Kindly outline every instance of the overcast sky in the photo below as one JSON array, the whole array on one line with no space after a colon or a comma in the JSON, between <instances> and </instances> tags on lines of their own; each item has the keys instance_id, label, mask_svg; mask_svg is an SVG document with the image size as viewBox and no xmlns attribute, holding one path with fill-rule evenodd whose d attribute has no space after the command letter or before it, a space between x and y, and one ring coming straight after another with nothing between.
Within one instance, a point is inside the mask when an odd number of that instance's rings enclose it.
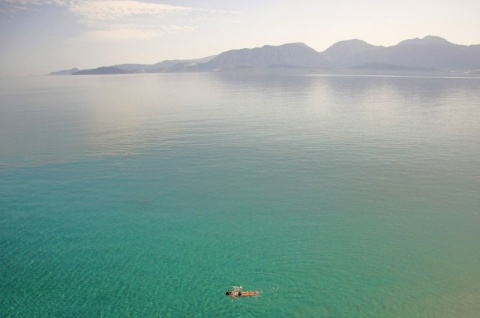
<instances>
[{"instance_id":1,"label":"overcast sky","mask_svg":"<svg viewBox=\"0 0 480 318\"><path fill-rule=\"evenodd\" d=\"M217 54L227 50L297 42L302 42L321 52L337 41L358 38L371 44L389 46L406 39L436 35L458 44L480 44L480 0L270 0L45 0L0 0L0 75L31 75L47 74L52 71L77 67L81 69L125 63L151 64L168 59L184 59L199 58Z\"/></svg>"}]
</instances>

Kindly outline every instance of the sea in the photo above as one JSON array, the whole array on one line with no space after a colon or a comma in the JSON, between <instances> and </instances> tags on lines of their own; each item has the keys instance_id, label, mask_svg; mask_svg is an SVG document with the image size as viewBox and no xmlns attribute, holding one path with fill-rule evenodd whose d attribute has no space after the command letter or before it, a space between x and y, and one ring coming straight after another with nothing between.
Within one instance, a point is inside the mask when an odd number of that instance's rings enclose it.
<instances>
[{"instance_id":1,"label":"sea","mask_svg":"<svg viewBox=\"0 0 480 318\"><path fill-rule=\"evenodd\" d=\"M179 73L88 76L41 76L0 78L0 317L457 317L480 317L480 77L364 76L291 74ZM259 297L232 299L225 294L235 286L243 286L244 291L260 291Z\"/></svg>"}]
</instances>

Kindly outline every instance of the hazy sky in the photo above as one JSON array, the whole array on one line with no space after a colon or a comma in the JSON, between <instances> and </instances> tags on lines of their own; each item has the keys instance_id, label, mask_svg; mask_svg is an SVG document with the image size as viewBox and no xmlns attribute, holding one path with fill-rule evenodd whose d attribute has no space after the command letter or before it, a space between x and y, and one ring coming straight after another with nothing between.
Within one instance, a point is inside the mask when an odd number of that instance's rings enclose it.
<instances>
[{"instance_id":1,"label":"hazy sky","mask_svg":"<svg viewBox=\"0 0 480 318\"><path fill-rule=\"evenodd\" d=\"M124 63L138 63L151 64L168 59L187 59L204 57L217 54L230 49L249 48L295 42L302 42L321 52L337 41L359 38L372 44L390 46L407 39L436 34L456 44L480 44L480 0L243 0L42 0L0 0L0 75L46 74L52 71L77 67L82 69Z\"/></svg>"}]
</instances>

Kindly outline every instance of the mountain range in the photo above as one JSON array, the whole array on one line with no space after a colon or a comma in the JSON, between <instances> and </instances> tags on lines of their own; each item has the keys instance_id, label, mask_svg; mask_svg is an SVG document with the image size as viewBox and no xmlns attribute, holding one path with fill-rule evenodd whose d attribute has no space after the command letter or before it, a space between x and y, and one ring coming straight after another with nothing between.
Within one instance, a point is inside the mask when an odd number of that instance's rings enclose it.
<instances>
[{"instance_id":1,"label":"mountain range","mask_svg":"<svg viewBox=\"0 0 480 318\"><path fill-rule=\"evenodd\" d=\"M139 73L178 72L208 72L264 70L276 70L317 72L362 73L444 73L477 74L480 70L480 45L472 45L468 46L455 44L436 36L427 36L422 39L417 38L403 41L393 46L375 46L358 39L337 42L323 52L319 52L302 43L291 43L278 46L266 46L250 49L229 50L218 55L194 60L168 60L153 64L127 64L107 66L86 70L80 70L76 68L51 73L51 75L116 74Z\"/></svg>"}]
</instances>

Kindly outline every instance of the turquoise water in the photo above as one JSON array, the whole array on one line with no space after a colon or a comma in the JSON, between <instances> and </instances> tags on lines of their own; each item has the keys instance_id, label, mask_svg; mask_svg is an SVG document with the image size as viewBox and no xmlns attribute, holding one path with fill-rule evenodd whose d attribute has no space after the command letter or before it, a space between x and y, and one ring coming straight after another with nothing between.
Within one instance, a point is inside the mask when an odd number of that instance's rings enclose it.
<instances>
[{"instance_id":1,"label":"turquoise water","mask_svg":"<svg viewBox=\"0 0 480 318\"><path fill-rule=\"evenodd\" d=\"M480 299L480 78L362 77L334 76L255 76L224 74L152 74L148 75L39 77L1 79L0 87L0 317L479 317ZM233 285L243 285L245 290L263 290L262 297L233 301L224 294Z\"/></svg>"}]
</instances>

